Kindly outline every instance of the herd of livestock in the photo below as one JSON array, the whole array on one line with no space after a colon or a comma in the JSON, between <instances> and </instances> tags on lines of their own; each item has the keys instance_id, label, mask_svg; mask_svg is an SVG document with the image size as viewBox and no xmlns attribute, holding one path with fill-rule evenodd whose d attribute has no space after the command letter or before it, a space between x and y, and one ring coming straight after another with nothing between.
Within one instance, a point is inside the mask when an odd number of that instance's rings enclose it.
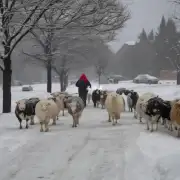
<instances>
[{"instance_id":1,"label":"herd of livestock","mask_svg":"<svg viewBox=\"0 0 180 180\"><path fill-rule=\"evenodd\" d=\"M124 88L119 88L116 92L114 91L101 90L97 89L92 92L92 94L88 93L88 104L92 100L95 109L97 107L101 104L102 109L106 109L108 113L108 121L111 122L112 120L112 125L116 125L118 120L121 118L121 114L125 111L125 102L123 94L127 97L127 105L130 112L134 112L134 118L139 119L141 124L143 118L147 125L147 130L154 131L154 123L157 131L159 122L166 128L171 131L176 130L178 131L177 136L180 137L180 99L175 99L170 101L164 100L155 94L150 92L139 95L138 92ZM52 96L46 99L41 99L37 97L33 97L29 99L22 99L16 102L15 114L20 124L20 129L22 129L22 121L25 120L26 122L26 128L28 129L30 120L30 125L34 125L34 119L35 115L38 119L40 124L40 132L46 131L45 132L49 131L49 124L52 118L54 126L59 118L60 111L64 117L64 110L67 110L72 117L73 123L72 127L77 127L79 124L79 120L83 112L84 108L84 103L82 99L76 95L69 94L66 92L55 92L50 94Z\"/></svg>"}]
</instances>

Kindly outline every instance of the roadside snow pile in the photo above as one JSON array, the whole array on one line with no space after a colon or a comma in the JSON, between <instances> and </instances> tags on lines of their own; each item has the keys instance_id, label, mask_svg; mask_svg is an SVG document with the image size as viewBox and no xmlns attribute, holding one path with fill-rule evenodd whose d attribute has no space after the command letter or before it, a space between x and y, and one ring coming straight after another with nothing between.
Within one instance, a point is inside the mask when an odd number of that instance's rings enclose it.
<instances>
[{"instance_id":1,"label":"roadside snow pile","mask_svg":"<svg viewBox=\"0 0 180 180\"><path fill-rule=\"evenodd\" d=\"M150 165L153 166L152 173L155 179L155 176L157 180L163 179L164 180L168 180L172 179L175 180L179 180L180 176L180 170L179 172L180 163L179 158L180 160L180 144L177 140L177 139L171 136L168 136L168 134L163 134L155 133L151 134L143 132L141 132L139 137L136 142L139 147L139 148L144 155L145 157L149 157Z\"/></svg>"}]
</instances>

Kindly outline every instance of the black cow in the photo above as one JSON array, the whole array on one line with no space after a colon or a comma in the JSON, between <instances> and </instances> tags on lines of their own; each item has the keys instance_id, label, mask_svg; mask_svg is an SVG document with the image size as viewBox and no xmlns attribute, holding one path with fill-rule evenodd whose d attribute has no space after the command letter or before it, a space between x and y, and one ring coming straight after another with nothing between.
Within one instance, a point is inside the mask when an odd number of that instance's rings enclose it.
<instances>
[{"instance_id":1,"label":"black cow","mask_svg":"<svg viewBox=\"0 0 180 180\"><path fill-rule=\"evenodd\" d=\"M166 124L166 120L169 120L170 122L170 117L171 105L170 101L165 101L162 99L158 97L153 97L155 98L152 98L148 100L145 114L151 117L156 116L160 115L159 116L157 120L157 124L158 123L160 118L162 118L163 122L163 124Z\"/></svg>"},{"instance_id":2,"label":"black cow","mask_svg":"<svg viewBox=\"0 0 180 180\"><path fill-rule=\"evenodd\" d=\"M20 129L22 129L22 120L26 120L26 129L28 129L28 122L30 118L31 120L30 124L33 125L34 125L34 121L35 111L36 104L41 100L38 98L31 98L29 99L23 99L17 102L17 104L15 110L15 114L17 118L19 121L20 125Z\"/></svg>"},{"instance_id":3,"label":"black cow","mask_svg":"<svg viewBox=\"0 0 180 180\"><path fill-rule=\"evenodd\" d=\"M94 106L94 107L98 107L99 103L100 103L100 99L101 91L98 89L97 89L93 91L92 94L92 99Z\"/></svg>"}]
</instances>

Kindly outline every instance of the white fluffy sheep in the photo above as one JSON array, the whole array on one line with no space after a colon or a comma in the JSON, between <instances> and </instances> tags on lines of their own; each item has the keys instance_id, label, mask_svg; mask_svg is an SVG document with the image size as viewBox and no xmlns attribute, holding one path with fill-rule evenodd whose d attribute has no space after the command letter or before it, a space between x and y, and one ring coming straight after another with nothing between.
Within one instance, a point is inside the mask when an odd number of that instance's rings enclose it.
<instances>
[{"instance_id":1,"label":"white fluffy sheep","mask_svg":"<svg viewBox=\"0 0 180 180\"><path fill-rule=\"evenodd\" d=\"M136 111L135 118L138 118L139 117L140 122L142 122L142 118L148 119L146 118L148 118L145 114L144 112L146 103L149 99L154 97L157 96L153 93L149 92L142 94L138 99L136 106Z\"/></svg>"},{"instance_id":2,"label":"white fluffy sheep","mask_svg":"<svg viewBox=\"0 0 180 180\"><path fill-rule=\"evenodd\" d=\"M129 112L133 112L133 101L131 97L131 93L130 92L127 96L127 103L129 110Z\"/></svg>"},{"instance_id":3,"label":"white fluffy sheep","mask_svg":"<svg viewBox=\"0 0 180 180\"><path fill-rule=\"evenodd\" d=\"M68 112L72 117L73 119L73 123L72 127L77 127L78 124L79 126L79 120L81 116L84 109L84 104L83 100L79 97L75 97L71 96L67 97L66 95L65 101L66 107L67 105Z\"/></svg>"},{"instance_id":4,"label":"white fluffy sheep","mask_svg":"<svg viewBox=\"0 0 180 180\"><path fill-rule=\"evenodd\" d=\"M44 100L40 100L37 104L35 109L35 113L39 120L41 126L40 131L42 132L44 131L43 129L43 125L45 126L45 132L49 131L49 127L48 125L50 121L50 119L53 119L53 123L55 126L56 122L56 118L59 112L59 110L57 105L53 100L49 100L45 99Z\"/></svg>"},{"instance_id":5,"label":"white fluffy sheep","mask_svg":"<svg viewBox=\"0 0 180 180\"><path fill-rule=\"evenodd\" d=\"M63 117L64 115L64 111L66 107L65 108L65 104L64 101L65 97L69 94L65 92L55 92L50 94L55 98L56 98L56 102L58 106L59 110L59 114L60 112L61 110L62 112Z\"/></svg>"},{"instance_id":6,"label":"white fluffy sheep","mask_svg":"<svg viewBox=\"0 0 180 180\"><path fill-rule=\"evenodd\" d=\"M109 122L111 122L111 117L113 122L112 125L115 125L116 124L118 119L120 119L121 112L122 112L124 108L123 109L124 104L123 106L124 102L123 104L123 98L122 96L117 94L118 93L114 92L108 94L105 102L105 106L109 116Z\"/></svg>"},{"instance_id":7,"label":"white fluffy sheep","mask_svg":"<svg viewBox=\"0 0 180 180\"><path fill-rule=\"evenodd\" d=\"M175 102L172 107L170 114L171 124L171 129L173 124L175 128L177 131L178 129L177 137L180 137L180 101L177 102L173 101Z\"/></svg>"}]
</instances>

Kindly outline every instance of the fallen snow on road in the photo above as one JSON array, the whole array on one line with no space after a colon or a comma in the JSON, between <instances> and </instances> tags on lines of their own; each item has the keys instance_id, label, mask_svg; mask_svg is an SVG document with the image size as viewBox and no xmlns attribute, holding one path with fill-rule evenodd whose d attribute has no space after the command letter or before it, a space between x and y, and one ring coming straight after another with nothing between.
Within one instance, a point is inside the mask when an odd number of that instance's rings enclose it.
<instances>
[{"instance_id":1,"label":"fallen snow on road","mask_svg":"<svg viewBox=\"0 0 180 180\"><path fill-rule=\"evenodd\" d=\"M72 118L66 113L64 117L61 116L56 126L50 125L50 132L46 133L40 133L38 121L36 121L36 125L32 126L27 130L25 129L19 130L19 124L13 113L0 115L0 180L34 180L38 179L59 180L180 180L180 140L161 127L158 132L151 133L146 131L144 124L139 124L138 120L133 119L133 114L128 112L123 113L122 117L117 126L112 126L112 124L107 122L108 116L105 110L93 108L91 103L85 110L81 119L79 127L75 128L71 128L72 122ZM115 90L120 87L125 87L136 90L141 93L149 91L157 93L163 98L170 99L180 96L180 87L168 84L150 85L139 85L125 82L117 85L103 85L102 88ZM33 85L34 92L21 92L21 88L12 88L12 92L13 102L21 98L35 96L48 98L49 94L45 92L45 86L41 85ZM67 90L72 93L76 93L78 91L71 85ZM59 85L53 85L54 91L59 89Z\"/></svg>"}]
</instances>

